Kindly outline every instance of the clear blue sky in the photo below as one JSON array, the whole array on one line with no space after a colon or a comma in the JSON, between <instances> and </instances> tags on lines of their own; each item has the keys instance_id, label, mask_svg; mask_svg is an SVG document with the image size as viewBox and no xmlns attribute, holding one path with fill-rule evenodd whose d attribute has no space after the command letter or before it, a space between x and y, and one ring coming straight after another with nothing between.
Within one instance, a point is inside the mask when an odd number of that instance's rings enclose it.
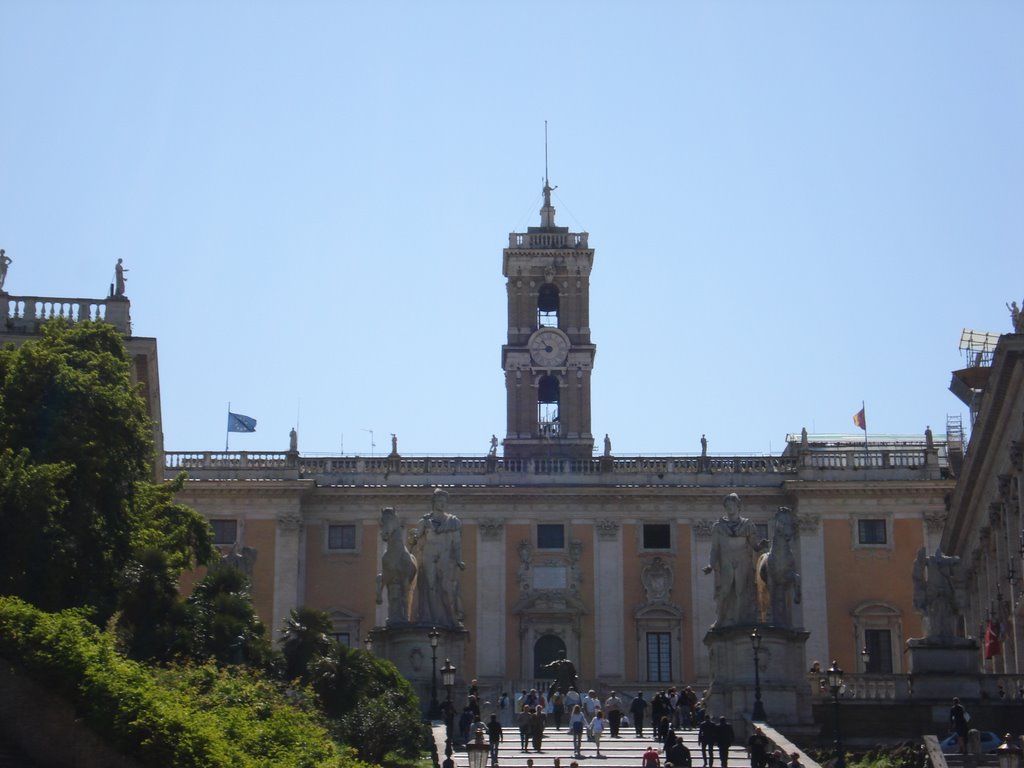
<instances>
[{"instance_id":1,"label":"clear blue sky","mask_svg":"<svg viewBox=\"0 0 1024 768\"><path fill-rule=\"evenodd\" d=\"M499 354L506 330L501 254L509 233L539 222L545 120L549 121L550 172L560 224L589 232L596 249L590 322L598 351L593 381L594 435L610 434L616 454L696 452L703 432L713 453L778 453L787 432L854 432L851 416L866 400L870 433L943 433L947 414L967 411L947 390L962 327L1008 332L1007 301L1024 299L1024 10L1022 2L515 2L58 2L7 0L0 7L0 243L13 260L5 288L14 295L103 297L118 257L125 261L136 334L158 337L166 447L171 450L222 449L226 406L260 420L256 435L232 435L232 449L282 450L298 417L302 451L369 454L371 428L380 454L396 431L402 453L485 453L491 433L505 436L505 394Z\"/></svg>"}]
</instances>

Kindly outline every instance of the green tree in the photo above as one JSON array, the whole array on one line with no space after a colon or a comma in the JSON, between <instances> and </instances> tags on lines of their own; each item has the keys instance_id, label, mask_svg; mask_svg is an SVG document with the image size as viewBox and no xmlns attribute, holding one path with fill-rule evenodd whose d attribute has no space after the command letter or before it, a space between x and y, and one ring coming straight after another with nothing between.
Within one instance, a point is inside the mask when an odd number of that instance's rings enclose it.
<instances>
[{"instance_id":1,"label":"green tree","mask_svg":"<svg viewBox=\"0 0 1024 768\"><path fill-rule=\"evenodd\" d=\"M46 610L92 606L95 620L103 624L119 606L126 588L137 587L140 597L179 576L182 569L207 560L212 552L210 528L199 514L173 502L174 486L155 486L151 481L153 453L152 428L144 402L131 379L130 359L119 333L110 325L88 321L72 325L60 320L44 324L40 337L0 350L0 531L0 590L17 595ZM167 554L164 561L148 553L155 549ZM154 567L165 570L146 574Z\"/></svg>"},{"instance_id":2,"label":"green tree","mask_svg":"<svg viewBox=\"0 0 1024 768\"><path fill-rule=\"evenodd\" d=\"M299 607L291 610L289 618L285 620L284 627L281 631L283 641L281 650L284 656L286 677L290 680L299 679L304 683L308 683L312 674L311 666L316 659L327 654L331 648L331 639L328 634L332 629L332 623L327 614L322 611L306 607Z\"/></svg>"},{"instance_id":3,"label":"green tree","mask_svg":"<svg viewBox=\"0 0 1024 768\"><path fill-rule=\"evenodd\" d=\"M212 567L204 579L197 584L187 602L189 632L186 642L177 650L196 659L212 658L222 664L247 664L255 666L270 666L275 660L273 651L265 635L264 627L257 617L250 598L248 578L240 569L228 564L217 564Z\"/></svg>"}]
</instances>

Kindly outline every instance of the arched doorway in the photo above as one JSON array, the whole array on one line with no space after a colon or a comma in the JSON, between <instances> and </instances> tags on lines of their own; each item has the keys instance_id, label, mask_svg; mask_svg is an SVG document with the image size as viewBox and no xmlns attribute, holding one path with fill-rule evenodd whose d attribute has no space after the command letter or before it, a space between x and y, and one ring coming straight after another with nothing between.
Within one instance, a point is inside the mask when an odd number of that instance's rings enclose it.
<instances>
[{"instance_id":1,"label":"arched doorway","mask_svg":"<svg viewBox=\"0 0 1024 768\"><path fill-rule=\"evenodd\" d=\"M541 679L550 677L550 673L544 671L543 667L549 663L565 656L567 651L566 643L557 636L548 634L538 638L534 645L534 679Z\"/></svg>"}]
</instances>

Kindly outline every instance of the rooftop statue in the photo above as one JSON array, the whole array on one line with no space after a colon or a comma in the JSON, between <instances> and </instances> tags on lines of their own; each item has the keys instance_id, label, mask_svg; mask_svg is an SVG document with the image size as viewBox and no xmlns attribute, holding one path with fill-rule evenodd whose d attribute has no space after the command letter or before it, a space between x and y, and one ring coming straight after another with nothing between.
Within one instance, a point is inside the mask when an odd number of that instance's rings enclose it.
<instances>
[{"instance_id":1,"label":"rooftop statue","mask_svg":"<svg viewBox=\"0 0 1024 768\"><path fill-rule=\"evenodd\" d=\"M113 296L122 297L125 295L125 287L126 279L124 273L128 271L123 265L123 259L118 258L115 268L115 279Z\"/></svg>"},{"instance_id":2,"label":"rooftop statue","mask_svg":"<svg viewBox=\"0 0 1024 768\"><path fill-rule=\"evenodd\" d=\"M12 259L8 257L3 249L0 249L0 292L3 292L3 289L7 274L9 265L12 263Z\"/></svg>"}]
</instances>

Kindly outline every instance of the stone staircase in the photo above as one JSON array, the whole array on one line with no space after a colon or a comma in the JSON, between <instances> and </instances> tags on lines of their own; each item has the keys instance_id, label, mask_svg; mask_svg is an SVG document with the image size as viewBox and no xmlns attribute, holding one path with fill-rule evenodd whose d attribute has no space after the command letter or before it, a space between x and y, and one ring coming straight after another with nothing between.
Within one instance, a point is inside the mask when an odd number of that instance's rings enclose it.
<instances>
[{"instance_id":1,"label":"stone staircase","mask_svg":"<svg viewBox=\"0 0 1024 768\"><path fill-rule=\"evenodd\" d=\"M620 738L613 739L607 732L601 739L601 757L597 756L594 743L584 739L582 746L583 758L574 758L572 736L564 725L560 730L551 725L546 728L541 753L532 749L527 753L521 751L518 727L504 726L498 762L499 768L527 768L527 759L532 759L534 768L553 768L555 757L559 758L561 768L568 768L572 760L577 760L581 767L598 765L604 768L641 768L643 754L651 745L660 746L651 736L651 726L645 726L645 738L638 738L632 726L621 728ZM697 730L677 730L677 735L690 750L693 768L700 768L704 765L697 739ZM747 768L749 762L745 747L736 744L730 751L729 768ZM433 726L434 738L438 748L439 764L444 762L445 729L442 723ZM468 752L461 748L451 755L455 768L469 768ZM716 753L715 767L720 768ZM736 729L742 733L742 726Z\"/></svg>"}]
</instances>

